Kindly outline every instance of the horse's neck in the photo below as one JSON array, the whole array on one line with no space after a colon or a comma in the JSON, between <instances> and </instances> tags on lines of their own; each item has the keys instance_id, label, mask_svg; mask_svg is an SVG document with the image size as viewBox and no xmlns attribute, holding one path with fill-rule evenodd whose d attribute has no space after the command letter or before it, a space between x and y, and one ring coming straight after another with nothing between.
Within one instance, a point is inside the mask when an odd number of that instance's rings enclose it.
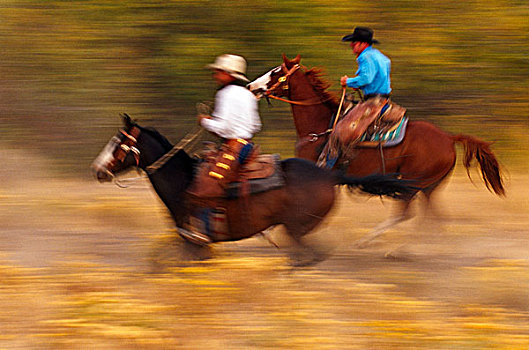
<instances>
[{"instance_id":1,"label":"horse's neck","mask_svg":"<svg viewBox=\"0 0 529 350\"><path fill-rule=\"evenodd\" d=\"M298 138L303 138L312 133L322 133L328 128L333 112L329 106L323 102L319 103L306 105L298 105L292 104L292 110L294 122ZM307 103L313 103L322 97L318 96L312 87L308 82L304 82L297 85L292 85L291 96L292 101L310 101Z\"/></svg>"},{"instance_id":2,"label":"horse's neck","mask_svg":"<svg viewBox=\"0 0 529 350\"><path fill-rule=\"evenodd\" d=\"M298 138L302 138L307 136L310 134L318 134L323 132L328 128L332 116L332 112L329 108L322 104L312 106L292 106L292 110L294 122Z\"/></svg>"},{"instance_id":3,"label":"horse's neck","mask_svg":"<svg viewBox=\"0 0 529 350\"><path fill-rule=\"evenodd\" d=\"M184 201L185 191L192 179L194 161L185 154L177 153L162 166L151 173L147 172L150 181L154 189L157 194L167 207L175 218L184 213ZM164 155L167 152L161 146L157 147L155 142L154 147L150 145L141 148L141 168L145 171L147 167Z\"/></svg>"}]
</instances>

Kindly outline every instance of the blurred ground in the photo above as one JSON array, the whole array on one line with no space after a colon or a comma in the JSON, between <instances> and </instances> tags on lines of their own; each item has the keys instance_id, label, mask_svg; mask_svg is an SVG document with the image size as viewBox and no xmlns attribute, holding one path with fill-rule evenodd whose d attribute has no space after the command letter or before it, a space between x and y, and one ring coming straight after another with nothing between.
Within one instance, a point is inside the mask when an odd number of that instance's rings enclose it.
<instances>
[{"instance_id":1,"label":"blurred ground","mask_svg":"<svg viewBox=\"0 0 529 350\"><path fill-rule=\"evenodd\" d=\"M275 349L529 349L529 269L528 219L529 150L525 143L529 129L528 6L525 1L369 1L330 2L326 1L231 1L188 0L174 1L106 0L77 1L2 0L0 8L0 238L0 349ZM279 64L282 52L291 58L300 53L304 66L324 68L325 79L334 84L329 89L339 94L339 76L357 71L350 48L339 39L359 24L374 28L381 50L392 59L393 100L407 108L412 119L430 121L451 133L467 133L492 142L499 159L511 169L506 200L488 194L476 173L474 186L459 167L438 201L444 218L438 223L416 219L398 226L365 250L354 249L354 242L387 216L392 203L343 195L326 224L310 236L312 244L332 252L330 259L312 268L291 269L284 253L260 238L215 246L212 260L183 264L177 256L178 245L164 208L146 184L126 189L95 183L87 172L88 164L120 125L118 114L125 111L145 125L154 126L175 143L196 126L195 103L213 99L216 87L205 66L219 54L230 52L244 55L248 61L248 76L251 80ZM260 103L264 129L255 139L264 152L292 156L295 133L289 105ZM284 248L280 229L272 237ZM391 260L383 257L387 251L393 251Z\"/></svg>"},{"instance_id":2,"label":"blurred ground","mask_svg":"<svg viewBox=\"0 0 529 350\"><path fill-rule=\"evenodd\" d=\"M308 240L332 252L328 260L309 268L291 268L285 254L259 238L214 246L214 258L201 262L183 263L175 256L176 246L170 221L163 208L146 183L127 189L97 183L87 176L78 180L54 178L43 161L24 152L2 148L0 152L0 219L3 223L0 238L0 349L387 349L528 349L529 342L529 175L508 173L506 199L501 199L487 192L476 173L473 185L459 166L437 201L443 218L437 222L419 217L392 229L366 249L354 249L354 242L389 214L392 202L342 194L330 218ZM283 246L281 232L277 229L272 236ZM383 257L388 250L395 250L392 258Z\"/></svg>"}]
</instances>

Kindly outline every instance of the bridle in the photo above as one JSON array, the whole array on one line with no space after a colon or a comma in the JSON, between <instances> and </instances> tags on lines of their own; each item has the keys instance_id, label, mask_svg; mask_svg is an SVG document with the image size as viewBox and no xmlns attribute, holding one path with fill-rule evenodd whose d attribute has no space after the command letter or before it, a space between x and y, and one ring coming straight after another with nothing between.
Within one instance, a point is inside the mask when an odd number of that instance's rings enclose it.
<instances>
[{"instance_id":1,"label":"bridle","mask_svg":"<svg viewBox=\"0 0 529 350\"><path fill-rule=\"evenodd\" d=\"M141 132L140 128L134 125L127 134L126 130L120 129L120 133L124 137L121 139L116 136L112 139L118 145L113 158L122 163L129 153L132 152L136 161L136 166L139 166L140 157L141 151L136 147L137 143L137 138ZM150 165L146 167L145 171L151 175L165 165L177 152L183 149L200 136L204 130L202 127L197 130L189 133L176 145L170 150ZM113 160L109 165L111 166L115 164Z\"/></svg>"},{"instance_id":2,"label":"bridle","mask_svg":"<svg viewBox=\"0 0 529 350\"><path fill-rule=\"evenodd\" d=\"M296 101L280 97L273 94L276 90L278 90L281 86L283 90L289 90L289 82L290 78L295 72L301 68L300 64L296 64L289 69L287 68L285 63L281 64L281 69L284 74L283 76L279 77L277 81L265 92L265 97L274 99L294 105L307 106L321 104L331 99L330 97L324 100L318 97L311 99L299 101Z\"/></svg>"},{"instance_id":3,"label":"bridle","mask_svg":"<svg viewBox=\"0 0 529 350\"><path fill-rule=\"evenodd\" d=\"M301 101L296 101L288 99L282 98L278 96L273 95L273 92L277 90L282 85L283 90L289 90L289 79L295 72L301 68L300 64L296 64L288 70L284 62L281 66L281 70L285 74L279 78L278 78L277 82L272 85L265 93L266 97L282 101L293 105L308 106L321 104L333 98L329 97L326 99L322 99L318 97L314 99L310 99ZM318 141L319 137L324 136L328 134L333 130L327 129L320 133L310 133L307 135L309 138L309 142L313 142Z\"/></svg>"},{"instance_id":4,"label":"bridle","mask_svg":"<svg viewBox=\"0 0 529 350\"><path fill-rule=\"evenodd\" d=\"M291 75L295 73L297 70L301 68L299 64L295 64L294 66L289 69L288 70L284 62L280 67L284 75L279 78L278 79L276 83L266 90L266 95L273 98L277 97L273 95L272 96L272 92L279 88L284 82L283 90L288 90L289 88L288 81Z\"/></svg>"},{"instance_id":5,"label":"bridle","mask_svg":"<svg viewBox=\"0 0 529 350\"><path fill-rule=\"evenodd\" d=\"M136 166L139 166L140 152L136 146L138 137L140 133L140 128L134 127L128 132L122 129L120 129L118 134L112 137L112 138L107 145L114 144L109 151L112 157L104 162L96 160L95 163L104 168L104 171L113 178L115 177L114 172L115 171L114 167L119 163L123 163L127 156L132 153L136 162Z\"/></svg>"},{"instance_id":6,"label":"bridle","mask_svg":"<svg viewBox=\"0 0 529 350\"><path fill-rule=\"evenodd\" d=\"M115 175L116 165L123 163L129 154L133 156L137 167L139 167L140 157L140 151L137 147L137 139L141 132L140 128L136 126L132 126L128 132L123 129L120 129L118 134L112 137L105 148L95 161L92 166L97 172L102 172L111 178L114 183L120 187L128 187L123 185L122 185Z\"/></svg>"},{"instance_id":7,"label":"bridle","mask_svg":"<svg viewBox=\"0 0 529 350\"><path fill-rule=\"evenodd\" d=\"M124 130L120 128L120 133L123 137L120 139L116 137L117 140L119 140L118 146L115 152L114 158L118 161L122 163L124 161L128 154L132 152L136 162L136 166L139 166L140 156L140 152L137 147L137 139L141 131L137 126L133 126L128 133ZM111 162L111 165L114 165L113 162Z\"/></svg>"}]
</instances>

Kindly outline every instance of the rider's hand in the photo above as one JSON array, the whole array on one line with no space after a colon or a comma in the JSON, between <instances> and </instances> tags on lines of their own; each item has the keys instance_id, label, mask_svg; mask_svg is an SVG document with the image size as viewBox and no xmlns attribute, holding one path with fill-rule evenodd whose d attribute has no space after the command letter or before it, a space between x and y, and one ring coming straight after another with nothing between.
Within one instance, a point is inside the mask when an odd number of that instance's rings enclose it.
<instances>
[{"instance_id":1,"label":"rider's hand","mask_svg":"<svg viewBox=\"0 0 529 350\"><path fill-rule=\"evenodd\" d=\"M349 76L345 75L340 78L340 82L342 86L342 87L346 87L346 84L348 77Z\"/></svg>"},{"instance_id":2,"label":"rider's hand","mask_svg":"<svg viewBox=\"0 0 529 350\"><path fill-rule=\"evenodd\" d=\"M202 118L203 119L210 119L211 117L210 115L202 114L198 114L197 116L198 124L201 125Z\"/></svg>"}]
</instances>

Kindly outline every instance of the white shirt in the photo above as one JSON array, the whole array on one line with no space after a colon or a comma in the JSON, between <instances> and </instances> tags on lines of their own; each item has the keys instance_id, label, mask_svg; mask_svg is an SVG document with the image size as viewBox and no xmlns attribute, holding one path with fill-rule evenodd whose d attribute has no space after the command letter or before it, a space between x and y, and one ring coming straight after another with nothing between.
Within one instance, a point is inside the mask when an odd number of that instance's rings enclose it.
<instances>
[{"instance_id":1,"label":"white shirt","mask_svg":"<svg viewBox=\"0 0 529 350\"><path fill-rule=\"evenodd\" d=\"M216 134L221 137L227 139L234 139L238 138L245 139L251 139L261 128L261 122L258 111L258 101L254 94L244 87L235 85L228 85L218 91L215 97L215 106L211 119L202 119L201 124L205 129Z\"/></svg>"}]
</instances>

